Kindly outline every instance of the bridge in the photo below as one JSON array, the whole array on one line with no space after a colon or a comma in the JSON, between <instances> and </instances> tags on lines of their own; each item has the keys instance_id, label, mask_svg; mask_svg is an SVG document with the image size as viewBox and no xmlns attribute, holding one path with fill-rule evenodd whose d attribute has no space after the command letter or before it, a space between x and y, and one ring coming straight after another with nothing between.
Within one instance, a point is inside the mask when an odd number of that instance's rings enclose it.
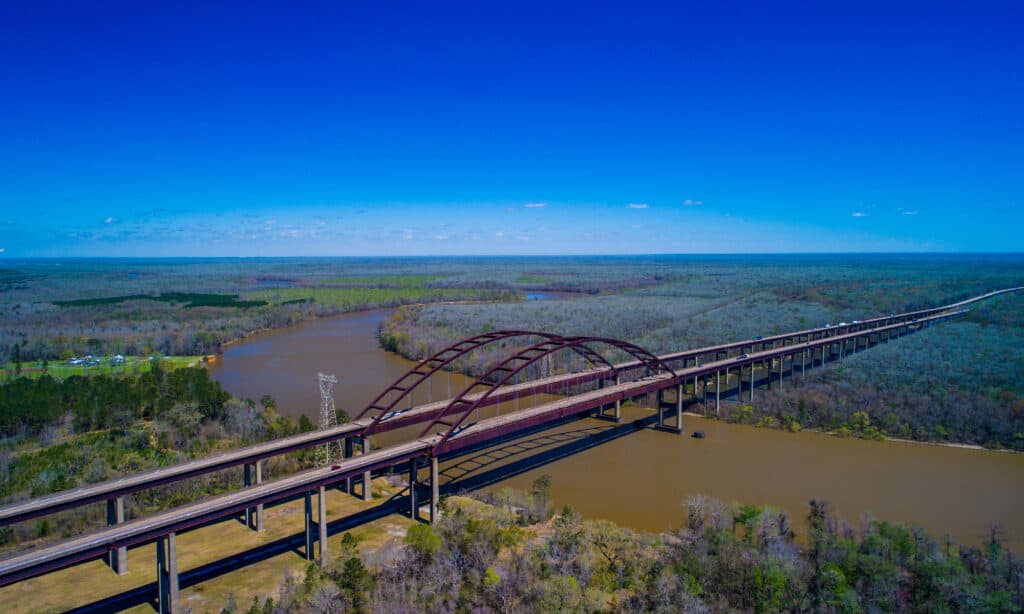
<instances>
[{"instance_id":1,"label":"bridge","mask_svg":"<svg viewBox=\"0 0 1024 614\"><path fill-rule=\"evenodd\" d=\"M127 570L127 547L157 542L159 610L172 611L178 602L176 533L244 513L250 527L262 530L262 506L299 497L305 499L305 558L327 563L326 489L340 486L352 493L354 483L361 482L363 498L370 499L372 472L399 467L408 471L410 516L419 519L418 491L420 466L429 466L428 521L436 519L439 496L438 462L579 416L593 415L619 421L622 401L655 394L658 429L681 433L683 401L688 395L717 413L731 377L735 376L737 396L752 400L758 370L764 374L763 385L782 385L784 374L795 375L826 362L964 314L970 304L1022 288L1008 288L940 307L842 324L656 356L633 344L609 338L565 337L536 331L495 331L461 341L425 359L389 386L350 422L332 428L281 439L201 459L59 493L0 508L0 526L99 501L108 501L108 528L47 547L0 560L0 587L103 556L118 574ZM242 465L247 488L134 520L124 522L122 496L156 486ZM481 347L524 339L532 340L494 364L482 376L453 398L412 407L412 393L437 373ZM332 466L305 471L269 482L262 482L260 462L269 457L334 441L344 441L347 458ZM565 395L555 400L488 419L469 421L476 409L542 393ZM556 353L571 353L588 365L586 369L519 382ZM412 440L373 451L368 443L370 435L415 425L426 425ZM596 348L612 348L633 358L622 363L610 363ZM315 493L318 514L312 513ZM569 395L570 385L579 389Z\"/></svg>"}]
</instances>

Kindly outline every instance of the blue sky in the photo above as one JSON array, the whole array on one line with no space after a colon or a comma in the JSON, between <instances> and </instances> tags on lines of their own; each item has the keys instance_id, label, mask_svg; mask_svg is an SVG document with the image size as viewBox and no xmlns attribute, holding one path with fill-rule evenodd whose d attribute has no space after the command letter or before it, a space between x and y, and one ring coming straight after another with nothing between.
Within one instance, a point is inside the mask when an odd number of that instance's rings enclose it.
<instances>
[{"instance_id":1,"label":"blue sky","mask_svg":"<svg viewBox=\"0 0 1024 614\"><path fill-rule=\"evenodd\" d=\"M698 3L259 3L115 3L26 2L0 4L0 258L35 256L215 256L940 251L1021 251L1024 216L1024 39L1019 32L1024 12L1019 3Z\"/></svg>"}]
</instances>

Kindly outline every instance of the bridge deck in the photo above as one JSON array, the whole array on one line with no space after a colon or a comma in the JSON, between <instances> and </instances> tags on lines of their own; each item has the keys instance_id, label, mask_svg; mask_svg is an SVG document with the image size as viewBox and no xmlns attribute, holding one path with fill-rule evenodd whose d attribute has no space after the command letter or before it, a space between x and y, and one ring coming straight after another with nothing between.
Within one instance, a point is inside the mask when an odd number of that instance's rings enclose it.
<instances>
[{"instance_id":1,"label":"bridge deck","mask_svg":"<svg viewBox=\"0 0 1024 614\"><path fill-rule=\"evenodd\" d=\"M233 450L229 452L56 493L18 503L0 507L0 526L123 495L184 479L253 462L292 451L362 434L370 420L364 419L336 426L330 429L315 431ZM659 357L663 361L677 361L754 345L789 341L813 335L852 330L879 329L888 321L903 321L924 314L933 314L964 306L1002 294L1024 289L1017 287L992 292L948 305L828 328L815 328L753 340L733 342L667 354ZM492 403L504 402L517 396L543 392L556 392L561 386L598 379L609 373L608 369L594 369L578 373L559 375L511 386L503 387L492 396ZM429 420L446 407L448 399L390 413L377 427L377 432L387 431ZM638 360L615 364L616 369L627 369L642 366ZM482 392L466 397L469 401L477 400ZM840 339L843 335L833 335L831 339Z\"/></svg>"},{"instance_id":2,"label":"bridge deck","mask_svg":"<svg viewBox=\"0 0 1024 614\"><path fill-rule=\"evenodd\" d=\"M429 454L441 439L441 435L433 435L341 461L338 469L324 468L311 470L108 528L48 547L0 560L0 586L100 556L116 548L144 543L160 536L197 526L261 504L271 503L372 470L395 465L406 460ZM602 404L677 385L693 377L714 373L727 367L748 365L810 349L851 340L865 335L905 327L907 322L881 327L750 354L744 358L728 358L677 371L677 375L663 374L582 393L469 425L452 436L442 452L449 453L593 409ZM922 318L918 322L946 319L965 312L959 311Z\"/></svg>"}]
</instances>

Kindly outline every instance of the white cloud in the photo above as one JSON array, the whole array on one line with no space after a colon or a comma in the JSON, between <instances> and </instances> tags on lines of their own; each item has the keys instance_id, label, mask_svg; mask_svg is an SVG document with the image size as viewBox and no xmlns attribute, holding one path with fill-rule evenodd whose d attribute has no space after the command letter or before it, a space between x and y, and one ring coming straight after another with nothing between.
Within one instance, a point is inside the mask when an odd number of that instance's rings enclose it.
<instances>
[{"instance_id":1,"label":"white cloud","mask_svg":"<svg viewBox=\"0 0 1024 614\"><path fill-rule=\"evenodd\" d=\"M279 235L285 238L298 238L302 233L297 229L285 229L280 232Z\"/></svg>"},{"instance_id":2,"label":"white cloud","mask_svg":"<svg viewBox=\"0 0 1024 614\"><path fill-rule=\"evenodd\" d=\"M861 212L855 212L851 214L851 216L856 218L867 217L868 214Z\"/></svg>"},{"instance_id":3,"label":"white cloud","mask_svg":"<svg viewBox=\"0 0 1024 614\"><path fill-rule=\"evenodd\" d=\"M687 199L682 202L683 207L684 206L699 206L703 205L703 201L697 200Z\"/></svg>"},{"instance_id":4,"label":"white cloud","mask_svg":"<svg viewBox=\"0 0 1024 614\"><path fill-rule=\"evenodd\" d=\"M116 222L116 220L114 217L110 216L105 219L105 223L108 224L112 224Z\"/></svg>"},{"instance_id":5,"label":"white cloud","mask_svg":"<svg viewBox=\"0 0 1024 614\"><path fill-rule=\"evenodd\" d=\"M918 215L918 211L914 210L902 210L900 211L902 215L913 216Z\"/></svg>"},{"instance_id":6,"label":"white cloud","mask_svg":"<svg viewBox=\"0 0 1024 614\"><path fill-rule=\"evenodd\" d=\"M0 253L4 253L5 252L5 248L0 248Z\"/></svg>"},{"instance_id":7,"label":"white cloud","mask_svg":"<svg viewBox=\"0 0 1024 614\"><path fill-rule=\"evenodd\" d=\"M547 203L541 202L533 202L529 203L525 203L524 207L529 208L543 208L547 206Z\"/></svg>"},{"instance_id":8,"label":"white cloud","mask_svg":"<svg viewBox=\"0 0 1024 614\"><path fill-rule=\"evenodd\" d=\"M498 231L494 233L494 236L497 238L503 238L505 233L501 231Z\"/></svg>"},{"instance_id":9,"label":"white cloud","mask_svg":"<svg viewBox=\"0 0 1024 614\"><path fill-rule=\"evenodd\" d=\"M525 235L521 235L517 236L517 239L523 241L529 241L530 239L530 237Z\"/></svg>"},{"instance_id":10,"label":"white cloud","mask_svg":"<svg viewBox=\"0 0 1024 614\"><path fill-rule=\"evenodd\" d=\"M648 204L644 203L631 203L626 206L631 209L646 209L649 207Z\"/></svg>"},{"instance_id":11,"label":"white cloud","mask_svg":"<svg viewBox=\"0 0 1024 614\"><path fill-rule=\"evenodd\" d=\"M438 234L433 237L436 240L448 240L449 236L445 234Z\"/></svg>"},{"instance_id":12,"label":"white cloud","mask_svg":"<svg viewBox=\"0 0 1024 614\"><path fill-rule=\"evenodd\" d=\"M413 238L413 231L410 229L405 229L402 236L403 240L412 240Z\"/></svg>"}]
</instances>

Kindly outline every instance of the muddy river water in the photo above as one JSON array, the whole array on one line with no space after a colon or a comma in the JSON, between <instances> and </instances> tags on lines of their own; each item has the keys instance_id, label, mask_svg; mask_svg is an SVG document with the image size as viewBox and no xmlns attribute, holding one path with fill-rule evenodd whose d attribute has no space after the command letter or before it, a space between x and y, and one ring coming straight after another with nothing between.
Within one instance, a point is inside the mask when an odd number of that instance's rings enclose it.
<instances>
[{"instance_id":1,"label":"muddy river water","mask_svg":"<svg viewBox=\"0 0 1024 614\"><path fill-rule=\"evenodd\" d=\"M701 493L727 501L772 505L788 512L800 529L810 498L826 499L839 515L856 525L866 513L884 519L922 526L938 538L948 532L965 543L979 543L993 521L1014 549L1024 551L1024 455L902 442L877 442L838 438L811 432L795 433L733 425L686 415L686 430L704 429L708 438L700 440L632 426L632 421L652 414L645 409L631 408L621 425L589 418L576 421L444 464L441 477L471 487L528 489L536 476L551 474L556 505L568 503L588 517L608 519L626 526L655 531L680 527L686 514L681 502L689 495ZM379 349L374 333L388 312L372 311L313 321L290 328L257 335L228 348L210 370L231 394L258 399L264 393L275 397L281 413L317 420L319 409L318 371L339 376L334 395L336 405L354 415L414 363ZM428 393L437 401L461 390L468 381L460 375L436 375ZM516 472L498 477L496 468L511 465ZM515 409L510 401L497 408L503 413ZM427 390L414 401L426 401Z\"/></svg>"}]
</instances>

